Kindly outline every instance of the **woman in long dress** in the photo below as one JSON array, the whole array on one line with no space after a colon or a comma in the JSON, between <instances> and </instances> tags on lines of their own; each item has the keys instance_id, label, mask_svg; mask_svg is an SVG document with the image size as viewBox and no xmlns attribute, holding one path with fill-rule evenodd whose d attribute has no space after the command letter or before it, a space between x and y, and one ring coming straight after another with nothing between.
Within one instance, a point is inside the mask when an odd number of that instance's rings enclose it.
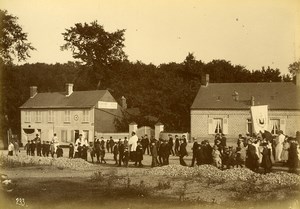
<instances>
[{"instance_id":1,"label":"woman in long dress","mask_svg":"<svg viewBox=\"0 0 300 209\"><path fill-rule=\"evenodd\" d=\"M283 135L283 131L280 130L279 133L278 139L276 144L275 153L275 160L276 162L280 162L281 160L281 155L283 148L283 144L285 137L285 135Z\"/></svg>"},{"instance_id":2,"label":"woman in long dress","mask_svg":"<svg viewBox=\"0 0 300 209\"><path fill-rule=\"evenodd\" d=\"M287 137L286 137L283 144L283 149L281 155L281 160L285 163L287 163L288 159L290 144Z\"/></svg>"}]
</instances>

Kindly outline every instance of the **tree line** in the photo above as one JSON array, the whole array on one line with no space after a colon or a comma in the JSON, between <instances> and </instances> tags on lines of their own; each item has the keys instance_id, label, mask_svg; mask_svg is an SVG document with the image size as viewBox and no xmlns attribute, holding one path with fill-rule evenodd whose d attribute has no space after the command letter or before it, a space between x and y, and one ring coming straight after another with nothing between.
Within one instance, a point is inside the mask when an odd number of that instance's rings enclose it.
<instances>
[{"instance_id":1,"label":"tree line","mask_svg":"<svg viewBox=\"0 0 300 209\"><path fill-rule=\"evenodd\" d=\"M17 17L10 15L5 11L0 10L1 29L0 42L1 103L0 116L2 137L10 127L14 133L20 133L20 112L19 108L29 97L29 86L37 86L39 92L49 92L64 91L65 83L74 83L74 91L82 90L108 89L118 101L123 95L127 100L128 108L139 107L140 115L132 115L128 114L122 119L116 119L116 126L121 132L128 128L128 123L134 121L141 125L147 125L152 126L158 121L162 122L168 131L190 131L190 107L201 85L201 77L206 74L210 74L210 82L214 83L227 82L269 82L292 81L290 74L281 75L280 70L268 67L251 71L242 65L234 65L230 61L216 59L206 63L196 59L193 53L188 53L181 63L171 62L158 65L146 64L140 61L132 62L128 60L123 48L125 30L118 30L114 32L106 32L103 27L95 21L89 24L77 23L61 34L66 43L62 46L60 50L71 50L75 59L80 60L75 62L51 64L41 63L17 65L13 65L13 57L17 57L17 60L25 60L30 56L29 51L35 49L27 40L27 36L17 24ZM290 65L290 71L292 75L299 67L299 61Z\"/></svg>"}]
</instances>

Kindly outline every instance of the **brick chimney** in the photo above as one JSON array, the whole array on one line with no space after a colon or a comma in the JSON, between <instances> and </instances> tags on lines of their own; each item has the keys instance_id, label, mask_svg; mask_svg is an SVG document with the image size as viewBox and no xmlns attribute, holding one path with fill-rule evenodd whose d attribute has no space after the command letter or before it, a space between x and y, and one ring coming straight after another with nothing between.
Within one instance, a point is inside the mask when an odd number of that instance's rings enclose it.
<instances>
[{"instance_id":1,"label":"brick chimney","mask_svg":"<svg viewBox=\"0 0 300 209\"><path fill-rule=\"evenodd\" d=\"M33 98L37 93L37 86L30 86L30 98Z\"/></svg>"},{"instance_id":2,"label":"brick chimney","mask_svg":"<svg viewBox=\"0 0 300 209\"><path fill-rule=\"evenodd\" d=\"M251 96L251 106L254 106L255 104L255 100L254 96Z\"/></svg>"},{"instance_id":3,"label":"brick chimney","mask_svg":"<svg viewBox=\"0 0 300 209\"><path fill-rule=\"evenodd\" d=\"M238 101L239 99L239 95L237 91L235 89L232 96L235 101Z\"/></svg>"},{"instance_id":4,"label":"brick chimney","mask_svg":"<svg viewBox=\"0 0 300 209\"><path fill-rule=\"evenodd\" d=\"M202 75L201 78L201 85L204 86L208 86L209 82L209 74L204 74L206 75Z\"/></svg>"},{"instance_id":5,"label":"brick chimney","mask_svg":"<svg viewBox=\"0 0 300 209\"><path fill-rule=\"evenodd\" d=\"M73 92L73 84L71 83L66 83L66 96L70 96Z\"/></svg>"},{"instance_id":6,"label":"brick chimney","mask_svg":"<svg viewBox=\"0 0 300 209\"><path fill-rule=\"evenodd\" d=\"M127 109L127 104L126 99L123 95L121 99L122 101L121 100L122 104L121 104L123 109Z\"/></svg>"}]
</instances>

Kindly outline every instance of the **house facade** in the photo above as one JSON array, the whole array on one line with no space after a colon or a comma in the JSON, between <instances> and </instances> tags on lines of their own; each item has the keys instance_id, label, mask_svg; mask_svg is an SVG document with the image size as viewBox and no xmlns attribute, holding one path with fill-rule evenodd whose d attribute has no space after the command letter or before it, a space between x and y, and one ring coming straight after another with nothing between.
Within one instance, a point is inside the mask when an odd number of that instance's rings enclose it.
<instances>
[{"instance_id":1,"label":"house facade","mask_svg":"<svg viewBox=\"0 0 300 209\"><path fill-rule=\"evenodd\" d=\"M269 131L275 136L281 129L286 135L295 136L296 131L300 130L300 91L299 78L295 84L291 82L249 83L209 83L209 76L207 75L191 107L190 113L191 115L191 136L200 139L212 139L216 133L223 133L229 138L237 138L239 134L253 133L251 114L250 107L254 105L268 105L269 125Z\"/></svg>"},{"instance_id":2,"label":"house facade","mask_svg":"<svg viewBox=\"0 0 300 209\"><path fill-rule=\"evenodd\" d=\"M116 117L122 117L121 107L112 96L108 90L78 91L73 91L73 84L66 84L66 92L37 93L37 87L30 87L30 98L20 107L21 113L21 131L22 135L21 140L23 144L28 140L32 140L36 134L40 135L42 141L50 141L55 133L61 143L67 143L74 142L77 137L81 134L90 141L92 140L96 132L101 133L112 133L116 132L114 122Z\"/></svg>"}]
</instances>

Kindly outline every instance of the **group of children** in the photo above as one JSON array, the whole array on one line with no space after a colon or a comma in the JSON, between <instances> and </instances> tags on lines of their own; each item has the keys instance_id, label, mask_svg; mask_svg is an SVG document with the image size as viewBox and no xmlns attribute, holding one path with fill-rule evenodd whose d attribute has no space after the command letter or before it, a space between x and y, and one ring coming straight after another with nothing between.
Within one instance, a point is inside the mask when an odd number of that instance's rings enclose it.
<instances>
[{"instance_id":1,"label":"group of children","mask_svg":"<svg viewBox=\"0 0 300 209\"><path fill-rule=\"evenodd\" d=\"M51 142L47 141L43 141L43 143L41 143L41 140L38 134L36 134L36 137L32 140L28 140L24 147L26 151L26 154L30 156L36 156L34 155L40 156L49 157L50 154L53 158L56 153L57 158L62 157L63 157L63 150L61 146L59 145L55 134L53 139Z\"/></svg>"}]
</instances>

